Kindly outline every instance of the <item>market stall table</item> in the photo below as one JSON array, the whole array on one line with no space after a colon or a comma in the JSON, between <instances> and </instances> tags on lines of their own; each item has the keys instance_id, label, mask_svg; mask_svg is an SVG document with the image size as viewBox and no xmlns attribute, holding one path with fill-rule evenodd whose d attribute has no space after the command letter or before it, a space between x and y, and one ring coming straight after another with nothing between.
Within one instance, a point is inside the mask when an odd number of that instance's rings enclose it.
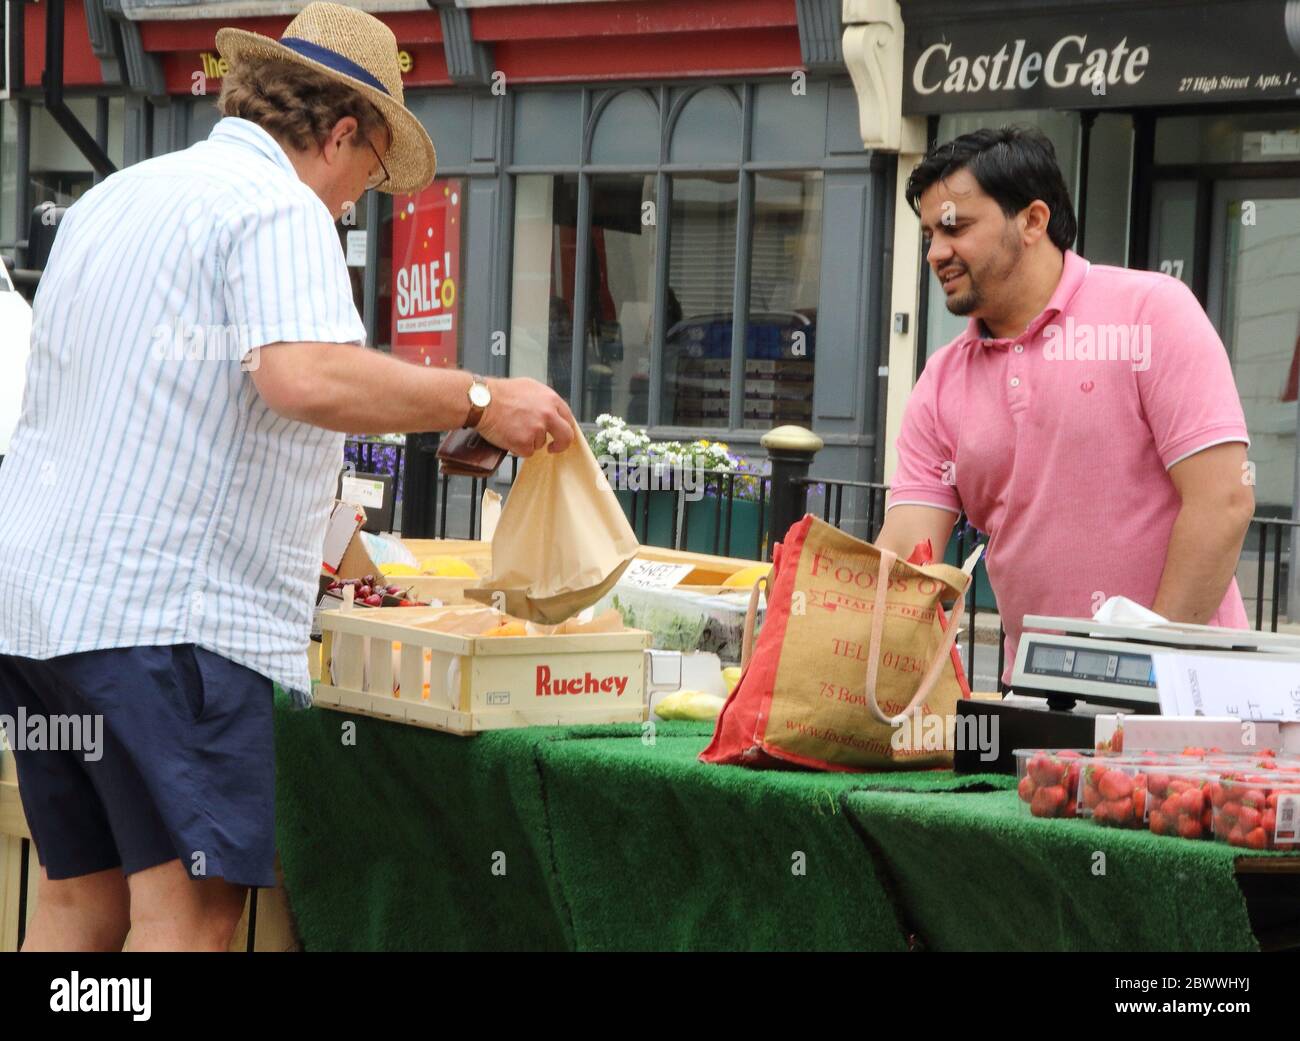
<instances>
[{"instance_id":1,"label":"market stall table","mask_svg":"<svg viewBox=\"0 0 1300 1041\"><path fill-rule=\"evenodd\" d=\"M1022 813L1009 777L940 771L839 775L708 766L695 761L713 729L709 724L657 723L652 733L637 724L499 731L466 738L325 710L293 711L282 697L277 704L279 848L289 895L304 949L809 949L997 949L1248 950L1300 943L1300 858L1100 828L1083 821L1041 821Z\"/></svg>"}]
</instances>

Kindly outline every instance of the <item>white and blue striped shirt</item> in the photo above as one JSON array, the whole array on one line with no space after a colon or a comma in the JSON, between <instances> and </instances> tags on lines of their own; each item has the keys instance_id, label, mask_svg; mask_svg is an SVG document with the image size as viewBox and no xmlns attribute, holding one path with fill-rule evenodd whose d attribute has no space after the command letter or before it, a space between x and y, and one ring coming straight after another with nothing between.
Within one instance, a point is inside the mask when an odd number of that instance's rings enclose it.
<instances>
[{"instance_id":1,"label":"white and blue striped shirt","mask_svg":"<svg viewBox=\"0 0 1300 1041\"><path fill-rule=\"evenodd\" d=\"M342 435L279 416L263 403L246 368L258 360L252 348L281 341L365 342L337 232L325 204L298 178L285 152L263 128L242 119L224 118L203 143L119 171L86 193L65 215L34 302L32 345L23 410L0 474L0 653L41 659L97 649L193 642L299 692L309 687L306 657L326 523L342 461Z\"/></svg>"}]
</instances>

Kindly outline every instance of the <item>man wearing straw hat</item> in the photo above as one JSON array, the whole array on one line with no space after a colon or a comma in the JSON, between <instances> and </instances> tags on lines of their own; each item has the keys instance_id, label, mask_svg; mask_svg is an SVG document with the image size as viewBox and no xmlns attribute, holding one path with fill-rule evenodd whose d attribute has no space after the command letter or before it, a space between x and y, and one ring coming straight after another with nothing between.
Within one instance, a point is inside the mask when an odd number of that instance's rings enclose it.
<instances>
[{"instance_id":1,"label":"man wearing straw hat","mask_svg":"<svg viewBox=\"0 0 1300 1041\"><path fill-rule=\"evenodd\" d=\"M217 33L217 47L230 64L219 104L224 117L205 142L122 170L86 193L65 215L35 301L29 378L22 416L0 474L0 714L17 765L20 793L42 866L37 904L24 949L103 950L132 949L225 949L240 916L248 887L274 885L272 683L302 695L309 687L305 658L325 527L342 458L341 433L441 430L476 424L487 440L526 456L545 444L562 451L572 439L572 415L553 391L531 380L481 380L468 373L417 367L366 349L334 223L368 189L411 193L431 183L435 169L434 145L404 105L395 37L379 20L341 5L312 2L277 41L231 28ZM33 721L50 724L36 741Z\"/></svg>"}]
</instances>

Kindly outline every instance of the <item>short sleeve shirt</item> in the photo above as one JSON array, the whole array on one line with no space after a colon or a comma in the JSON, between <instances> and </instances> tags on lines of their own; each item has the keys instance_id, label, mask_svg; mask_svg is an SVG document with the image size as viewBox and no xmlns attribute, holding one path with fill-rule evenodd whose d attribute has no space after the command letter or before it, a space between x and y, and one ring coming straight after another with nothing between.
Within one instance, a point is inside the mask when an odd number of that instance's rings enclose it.
<instances>
[{"instance_id":1,"label":"short sleeve shirt","mask_svg":"<svg viewBox=\"0 0 1300 1041\"><path fill-rule=\"evenodd\" d=\"M1102 599L1121 594L1149 607L1155 598L1181 501L1167 470L1194 453L1223 442L1249 442L1243 412L1224 345L1193 295L1180 281L1158 273L1094 265L1067 251L1060 281L1045 310L1015 339L987 338L978 320L930 359L906 407L888 505L924 504L966 513L971 523L990 535L986 564L1007 635L1007 681L1026 613L1091 618ZM1235 579L1210 624L1244 628L1248 623Z\"/></svg>"},{"instance_id":2,"label":"short sleeve shirt","mask_svg":"<svg viewBox=\"0 0 1300 1041\"><path fill-rule=\"evenodd\" d=\"M280 416L263 404L248 370L261 357L254 348L282 341L365 343L334 220L273 138L253 122L225 117L203 143L123 169L86 193L65 214L33 306L32 348L23 408L0 478L0 653L40 658L105 648L194 642L294 690L308 689L306 654L326 524L342 459L342 435Z\"/></svg>"}]
</instances>

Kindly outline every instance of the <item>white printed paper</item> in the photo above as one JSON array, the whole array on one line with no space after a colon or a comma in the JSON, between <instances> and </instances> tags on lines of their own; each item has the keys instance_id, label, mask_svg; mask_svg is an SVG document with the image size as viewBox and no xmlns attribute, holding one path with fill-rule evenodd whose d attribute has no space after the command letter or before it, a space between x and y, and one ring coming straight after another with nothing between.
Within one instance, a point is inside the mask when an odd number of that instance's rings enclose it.
<instances>
[{"instance_id":1,"label":"white printed paper","mask_svg":"<svg viewBox=\"0 0 1300 1041\"><path fill-rule=\"evenodd\" d=\"M1267 654L1245 654L1234 656L1198 655L1172 653L1154 653L1153 658L1161 713L1165 715L1204 716L1232 716L1243 720L1300 722L1300 661L1278 660Z\"/></svg>"}]
</instances>

